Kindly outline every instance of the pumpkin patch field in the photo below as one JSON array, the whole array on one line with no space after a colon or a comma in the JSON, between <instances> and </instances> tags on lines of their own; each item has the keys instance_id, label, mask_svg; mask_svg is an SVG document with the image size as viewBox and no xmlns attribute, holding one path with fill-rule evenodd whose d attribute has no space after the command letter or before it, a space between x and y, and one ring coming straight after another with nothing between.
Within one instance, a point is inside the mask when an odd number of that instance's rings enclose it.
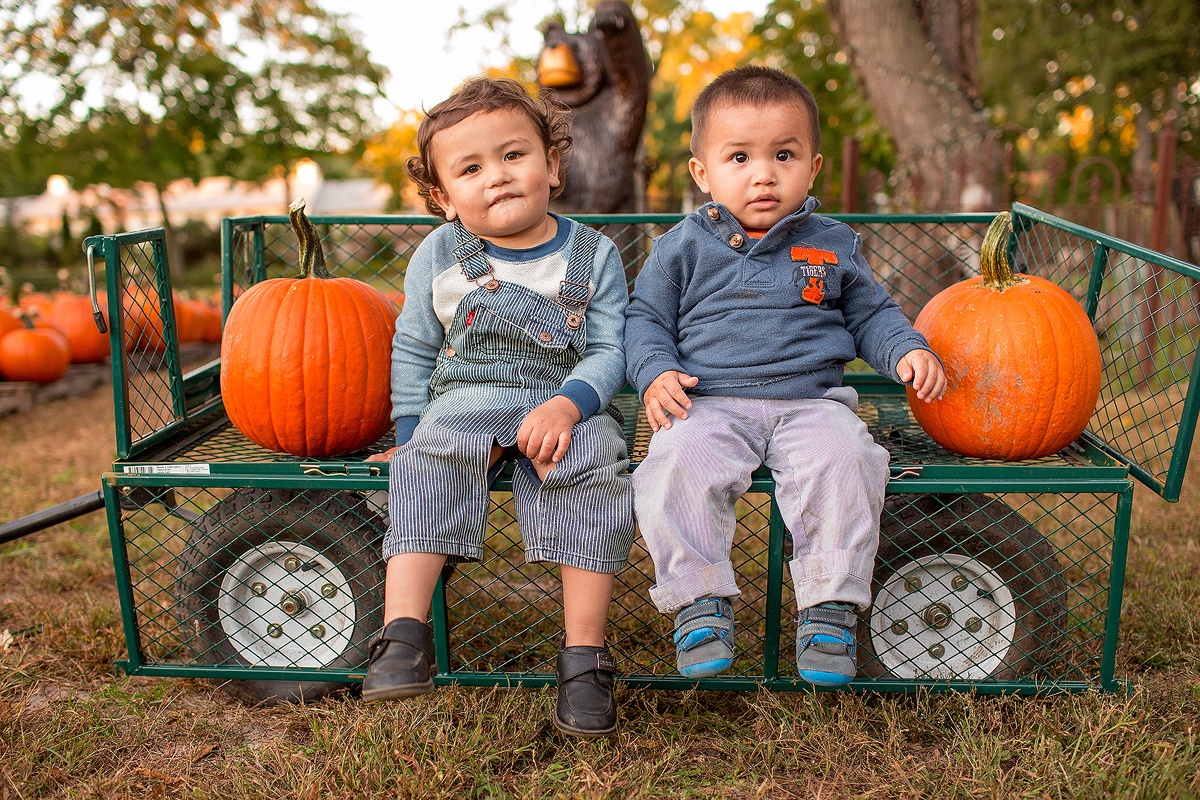
<instances>
[{"instance_id":1,"label":"pumpkin patch field","mask_svg":"<svg viewBox=\"0 0 1200 800\"><path fill-rule=\"evenodd\" d=\"M289 302L304 310L346 274L398 286L399 265L338 262L320 276L321 251L297 217L242 221L234 236L261 237L263 261L234 268L244 279L225 328L228 359L237 336L259 347L229 375L210 365L178 381L164 366L175 349L160 322L168 307L183 338L182 298L158 298L152 275L130 271L125 350L140 399L128 417L107 386L0 419L0 508L15 517L95 489L121 448L137 447L190 411L199 417L183 443L122 456L105 481L115 506L0 547L0 796L396 797L1200 797L1200 446L1188 437L1191 362L1177 355L1191 342L1195 311L1173 287L1158 321L1169 336L1139 340L1138 263L1108 276L1116 301L1091 296L1087 330L1101 349L1101 396L1081 398L1089 429L1056 453L1016 462L1017 452L965 458L914 423L902 386L859 374L861 417L894 458L872 606L860 624L863 691L768 691L751 679L733 691L631 681L618 683L619 732L604 740L565 739L550 723L553 686L478 686L510 665L475 645L493 635L525 657L559 631L555 572L526 576L523 562L459 567L445 593L461 601L447 613L450 667L432 695L367 706L357 694L356 665L342 656L364 635L378 564L345 551L353 533L379 530L370 492L382 477L351 457L297 455L254 443L255 424L294 415L253 405L254 395L281 359L280 386L294 358L266 326L292 325ZM981 235L992 217L979 214L922 232L910 219L864 224L863 247L920 265L969 247L1000 256L1001 242ZM636 678L671 658L669 623L635 617L645 600L645 559L627 568L610 627L620 671ZM1040 222L1024 208L1018 244L1003 249L1019 267L1040 260L1075 301L1087 301L1092 265L1055 262L1077 231ZM299 679L325 688L303 702L268 705L237 691L255 657L342 671L343 685ZM768 577L783 575L787 537L771 529L771 553L746 552L768 540L741 535L738 557L753 576L744 586L739 648L762 647ZM399 299L350 287L343 316L357 316L364 343L389 335L378 323ZM739 502L739 531L770 528L769 489L755 489ZM1012 639L960 669L950 660L994 645L973 636L989 624ZM321 352L314 389L290 387L271 394L306 395L332 383L329 352ZM778 651L791 650L795 610L780 604ZM1047 676L1070 686L1062 693L1010 695ZM323 490L348 495L337 532ZM397 218L395 240L415 245L419 223ZM519 537L500 524L488 539L519 550ZM369 371L374 355L365 349L336 356ZM630 418L631 451L646 444L635 412ZM991 602L993 620L953 615ZM114 662L148 667L145 675L114 674ZM339 242L336 225L317 219L329 243ZM1040 392L1051 405L1066 391L1052 385ZM961 328L960 302L941 314ZM962 371L983 375L990 356ZM1116 677L1097 692L1096 674ZM299 334L279 340L312 346Z\"/></svg>"},{"instance_id":2,"label":"pumpkin patch field","mask_svg":"<svg viewBox=\"0 0 1200 800\"><path fill-rule=\"evenodd\" d=\"M258 708L237 703L208 681L113 675L112 662L125 656L116 584L104 514L96 513L0 547L0 797L126 797L281 798L386 796L460 799L467 796L558 797L971 797L1188 797L1200 794L1200 574L1200 470L1193 470L1177 505L1137 487L1117 671L1131 680L1131 693L1066 695L1040 699L956 694L883 695L639 690L619 687L620 729L610 740L582 741L561 737L549 723L554 690L444 687L421 699L368 706L351 693L337 693L312 704ZM94 490L113 458L112 389L107 385L0 420L0 521Z\"/></svg>"}]
</instances>

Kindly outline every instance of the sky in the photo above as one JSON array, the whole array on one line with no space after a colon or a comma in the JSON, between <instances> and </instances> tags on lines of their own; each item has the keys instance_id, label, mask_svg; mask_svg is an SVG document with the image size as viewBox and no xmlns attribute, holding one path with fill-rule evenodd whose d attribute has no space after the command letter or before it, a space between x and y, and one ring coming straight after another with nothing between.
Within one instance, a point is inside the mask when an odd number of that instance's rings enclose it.
<instances>
[{"instance_id":1,"label":"sky","mask_svg":"<svg viewBox=\"0 0 1200 800\"><path fill-rule=\"evenodd\" d=\"M499 47L499 37L481 28L457 32L448 40L448 33L459 18L459 9L466 9L467 19L477 18L482 11L497 6L501 0L327 0L322 5L329 11L347 14L360 33L374 60L390 70L391 76L385 88L391 106L379 110L388 122L396 117L395 109L418 109L430 107L446 97L459 84L488 66L502 64L506 59ZM572 0L517 0L509 3L513 23L511 31L512 47L517 54L533 57L541 48L541 36L536 27L559 6L574 7ZM763 12L768 0L705 0L704 7L720 17L739 11Z\"/></svg>"}]
</instances>

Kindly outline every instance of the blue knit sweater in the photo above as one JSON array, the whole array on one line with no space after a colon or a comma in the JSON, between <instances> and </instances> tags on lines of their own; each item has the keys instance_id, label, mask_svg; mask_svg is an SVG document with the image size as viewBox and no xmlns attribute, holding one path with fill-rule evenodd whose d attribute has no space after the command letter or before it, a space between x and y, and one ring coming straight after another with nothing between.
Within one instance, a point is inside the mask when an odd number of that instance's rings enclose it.
<instances>
[{"instance_id":1,"label":"blue knit sweater","mask_svg":"<svg viewBox=\"0 0 1200 800\"><path fill-rule=\"evenodd\" d=\"M767 399L819 398L842 382L844 365L859 355L880 373L899 381L896 365L912 349L929 349L926 339L914 330L898 306L875 279L861 252L861 239L849 226L814 214L819 202L810 196L801 210L779 222L758 240L748 237L726 208L709 202L656 240L636 283L626 314L625 342L628 380L642 396L658 374L675 369L700 378L692 393Z\"/></svg>"}]
</instances>

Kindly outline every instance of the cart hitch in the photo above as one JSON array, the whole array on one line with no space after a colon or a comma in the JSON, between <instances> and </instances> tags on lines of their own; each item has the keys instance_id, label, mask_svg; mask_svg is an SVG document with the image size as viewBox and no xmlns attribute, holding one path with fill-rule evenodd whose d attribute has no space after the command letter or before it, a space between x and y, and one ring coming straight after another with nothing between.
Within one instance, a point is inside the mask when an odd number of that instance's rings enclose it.
<instances>
[{"instance_id":1,"label":"cart hitch","mask_svg":"<svg viewBox=\"0 0 1200 800\"><path fill-rule=\"evenodd\" d=\"M104 508L103 492L95 491L0 525L0 544L7 543L52 526Z\"/></svg>"}]
</instances>

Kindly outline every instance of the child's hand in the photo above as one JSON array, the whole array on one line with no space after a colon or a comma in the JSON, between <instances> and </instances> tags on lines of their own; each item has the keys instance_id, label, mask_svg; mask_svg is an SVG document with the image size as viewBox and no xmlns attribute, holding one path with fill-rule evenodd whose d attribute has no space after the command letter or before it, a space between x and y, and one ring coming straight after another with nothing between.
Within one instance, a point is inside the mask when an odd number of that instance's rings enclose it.
<instances>
[{"instance_id":1,"label":"child's hand","mask_svg":"<svg viewBox=\"0 0 1200 800\"><path fill-rule=\"evenodd\" d=\"M533 462L546 464L559 462L567 451L570 442L573 426L581 420L581 414L576 404L564 395L556 395L530 412L523 421L518 431L516 444L519 450Z\"/></svg>"},{"instance_id":2,"label":"child's hand","mask_svg":"<svg viewBox=\"0 0 1200 800\"><path fill-rule=\"evenodd\" d=\"M928 403L943 397L947 387L947 382L942 365L934 354L925 350L915 349L903 356L897 364L897 373L903 382L911 385L916 392L918 398Z\"/></svg>"},{"instance_id":3,"label":"child's hand","mask_svg":"<svg viewBox=\"0 0 1200 800\"><path fill-rule=\"evenodd\" d=\"M364 459L365 462L389 462L399 447L393 447L382 453L371 455Z\"/></svg>"},{"instance_id":4,"label":"child's hand","mask_svg":"<svg viewBox=\"0 0 1200 800\"><path fill-rule=\"evenodd\" d=\"M643 401L645 406L647 418L653 431L673 426L669 417L673 415L681 419L687 419L687 410L693 404L686 394L685 387L694 387L698 382L698 378L679 371L669 370L660 374L651 384L645 393Z\"/></svg>"}]
</instances>

